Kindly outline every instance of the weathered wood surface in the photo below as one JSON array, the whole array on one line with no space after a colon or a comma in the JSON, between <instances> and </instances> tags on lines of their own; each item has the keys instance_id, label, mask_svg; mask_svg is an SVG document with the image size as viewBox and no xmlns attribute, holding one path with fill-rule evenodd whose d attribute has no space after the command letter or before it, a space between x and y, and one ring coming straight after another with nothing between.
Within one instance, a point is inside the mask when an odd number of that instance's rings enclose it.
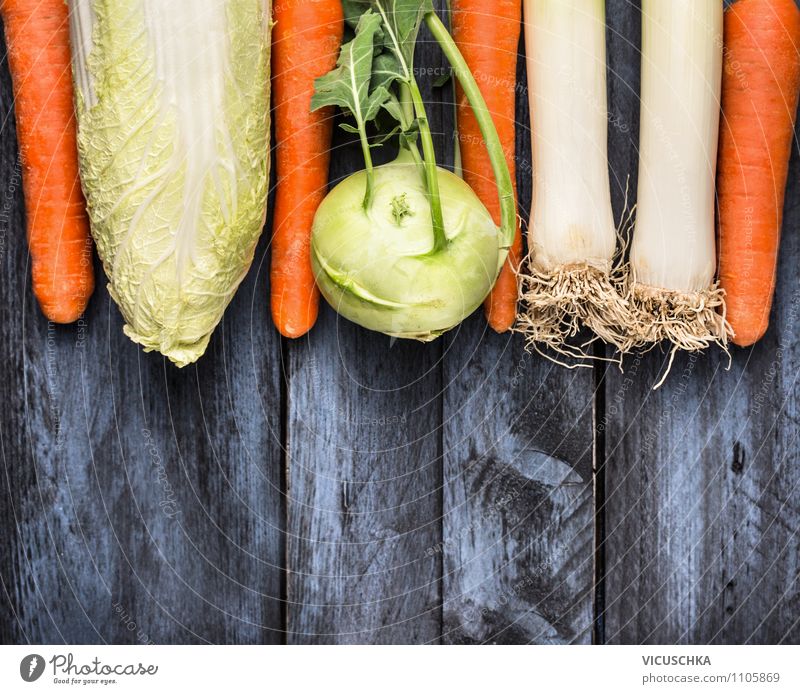
<instances>
[{"instance_id":1,"label":"weathered wood surface","mask_svg":"<svg viewBox=\"0 0 800 694\"><path fill-rule=\"evenodd\" d=\"M592 638L594 528L593 483L593 374L591 369L566 370L525 351L518 336L498 336L488 328L482 316L478 314L446 338L443 387L444 439L444 521L442 547L437 549L444 559L443 639L450 643L588 643ZM520 213L527 224L531 195L530 116L525 97L518 99L518 131L517 154ZM523 96L528 92L523 59L518 69L517 92Z\"/></svg>"},{"instance_id":2,"label":"weathered wood surface","mask_svg":"<svg viewBox=\"0 0 800 694\"><path fill-rule=\"evenodd\" d=\"M0 398L0 526L0 642L439 643L800 642L798 404L795 384L800 358L796 344L800 298L795 269L800 258L800 164L793 162L779 294L770 334L756 349L735 352L731 372L721 354L676 360L673 376L659 392L650 391L665 358L658 352L629 360L626 375L612 367L567 371L523 350L517 338L490 334L479 314L433 345L393 343L340 320L326 307L312 335L293 344L280 342L270 324L267 306L268 236L203 361L181 372L128 342L102 280L83 323L67 328L47 326L30 294L9 79L4 62L0 74ZM609 0L609 155L616 212L622 214L627 175L635 184L639 65L638 9L627 0ZM452 163L453 117L450 88L432 89L436 75L424 76L441 163ZM520 201L525 218L530 195L527 108L522 100L519 115ZM333 174L339 178L359 166L359 150L338 138ZM427 43L420 48L420 66L442 67L442 56Z\"/></svg>"},{"instance_id":3,"label":"weathered wood surface","mask_svg":"<svg viewBox=\"0 0 800 694\"><path fill-rule=\"evenodd\" d=\"M262 264L267 244L261 246L256 264L230 308L206 356L197 366L178 371L158 356L145 354L122 335L120 315L107 295L99 266L99 286L86 317L75 326L59 327L44 321L32 297L25 240L8 76L4 65L0 108L2 204L12 208L9 221L2 220L2 337L0 351L3 414L0 424L3 470L0 516L4 535L0 557L4 618L0 628L3 642L267 642L281 639L282 512L279 343L272 332L258 327L267 290Z\"/></svg>"},{"instance_id":4,"label":"weathered wood surface","mask_svg":"<svg viewBox=\"0 0 800 694\"><path fill-rule=\"evenodd\" d=\"M483 319L470 321L451 339L460 341L446 362L444 400L444 534L441 552L444 559L444 639L456 643L591 643L594 538L593 475L593 385L591 369L568 371L525 353L517 339L487 335Z\"/></svg>"},{"instance_id":5,"label":"weathered wood surface","mask_svg":"<svg viewBox=\"0 0 800 694\"><path fill-rule=\"evenodd\" d=\"M796 270L800 256L800 162L795 151L791 169L777 297L769 333L755 349L732 349L732 366L721 352L677 357L665 386L652 390L667 362L666 352L628 360L625 375L611 368L606 374L603 428L606 489L603 508L605 530L604 639L611 643L800 643L800 462L797 382L800 360L797 344L800 295ZM612 71L618 72L613 100L621 123L635 123L638 106L638 74L631 69L639 39L639 11L624 0L610 2ZM612 167L634 149L638 132L626 143L626 133L613 132Z\"/></svg>"}]
</instances>

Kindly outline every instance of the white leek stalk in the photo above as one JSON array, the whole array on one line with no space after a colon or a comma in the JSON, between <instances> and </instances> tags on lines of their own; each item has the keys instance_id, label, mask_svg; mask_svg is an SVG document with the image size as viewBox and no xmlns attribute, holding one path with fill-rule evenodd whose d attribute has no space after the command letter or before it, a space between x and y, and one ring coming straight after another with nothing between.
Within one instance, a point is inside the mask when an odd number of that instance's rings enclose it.
<instances>
[{"instance_id":1,"label":"white leek stalk","mask_svg":"<svg viewBox=\"0 0 800 694\"><path fill-rule=\"evenodd\" d=\"M264 221L268 185L270 0L69 0L74 74L77 95L79 148L82 183L87 199L93 234L109 280L109 290L125 318L125 333L148 351L157 349L181 367L201 356L230 299L249 268Z\"/></svg>"},{"instance_id":2,"label":"white leek stalk","mask_svg":"<svg viewBox=\"0 0 800 694\"><path fill-rule=\"evenodd\" d=\"M630 340L638 345L669 340L679 349L696 350L727 339L723 297L714 280L716 265L715 238L715 184L721 88L723 8L720 0L642 0L642 88L639 180L636 224L631 251L632 296L637 320Z\"/></svg>"},{"instance_id":3,"label":"white leek stalk","mask_svg":"<svg viewBox=\"0 0 800 694\"><path fill-rule=\"evenodd\" d=\"M607 155L607 134L608 120L606 87L605 0L524 0L525 29L533 151L533 186L532 217L529 234L529 275L522 278L524 309L518 324L532 343L542 342L556 349L584 323L607 341L619 344L623 338L620 328L627 322L627 303L617 291L614 264L617 236L611 202Z\"/></svg>"}]
</instances>

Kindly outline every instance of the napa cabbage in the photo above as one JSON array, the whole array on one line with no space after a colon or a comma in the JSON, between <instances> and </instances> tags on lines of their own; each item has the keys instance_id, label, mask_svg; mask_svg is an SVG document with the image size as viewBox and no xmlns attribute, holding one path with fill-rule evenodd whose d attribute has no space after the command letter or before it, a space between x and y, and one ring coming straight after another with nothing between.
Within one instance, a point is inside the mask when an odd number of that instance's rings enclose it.
<instances>
[{"instance_id":1,"label":"napa cabbage","mask_svg":"<svg viewBox=\"0 0 800 694\"><path fill-rule=\"evenodd\" d=\"M94 237L108 280L109 291L125 319L124 333L148 351L159 351L180 367L195 361L204 353L213 331L249 267L265 220L269 169L269 85L270 1L262 0L69 0L81 175Z\"/></svg>"}]
</instances>

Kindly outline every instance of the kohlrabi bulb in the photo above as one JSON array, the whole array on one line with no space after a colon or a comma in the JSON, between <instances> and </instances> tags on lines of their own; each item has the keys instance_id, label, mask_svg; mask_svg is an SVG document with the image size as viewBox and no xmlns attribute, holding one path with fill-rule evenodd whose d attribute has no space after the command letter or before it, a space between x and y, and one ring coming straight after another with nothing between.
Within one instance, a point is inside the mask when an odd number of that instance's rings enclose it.
<instances>
[{"instance_id":1,"label":"kohlrabi bulb","mask_svg":"<svg viewBox=\"0 0 800 694\"><path fill-rule=\"evenodd\" d=\"M457 325L481 304L493 286L507 254L496 226L487 210L469 186L457 176L443 169L437 169L447 245L434 253L434 235L423 176L415 163L401 157L398 161L374 169L374 196L369 210L364 209L366 175L363 171L350 176L334 188L319 207L313 224L312 247L312 264L321 292L331 306L342 316L366 328L397 337L429 341Z\"/></svg>"}]
</instances>

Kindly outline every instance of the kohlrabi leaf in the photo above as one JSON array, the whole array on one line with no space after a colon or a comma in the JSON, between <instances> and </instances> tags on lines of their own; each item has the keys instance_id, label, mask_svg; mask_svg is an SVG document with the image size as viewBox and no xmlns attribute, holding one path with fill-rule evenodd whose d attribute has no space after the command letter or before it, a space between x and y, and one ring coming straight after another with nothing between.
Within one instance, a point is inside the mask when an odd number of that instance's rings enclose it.
<instances>
[{"instance_id":1,"label":"kohlrabi leaf","mask_svg":"<svg viewBox=\"0 0 800 694\"><path fill-rule=\"evenodd\" d=\"M403 78L399 70L399 62L395 54L390 52L385 52L376 56L373 62L372 89L381 87L390 88L393 83L398 80Z\"/></svg>"},{"instance_id":2,"label":"kohlrabi leaf","mask_svg":"<svg viewBox=\"0 0 800 694\"><path fill-rule=\"evenodd\" d=\"M367 10L360 18L354 39L342 47L336 68L315 81L315 93L310 104L313 111L326 106L338 106L350 112L356 120L359 130L363 130L367 122L373 120L383 104L390 97L387 89L383 85L371 91L371 83L375 35L381 25L381 17Z\"/></svg>"},{"instance_id":3,"label":"kohlrabi leaf","mask_svg":"<svg viewBox=\"0 0 800 694\"><path fill-rule=\"evenodd\" d=\"M387 86L396 80L409 81L413 72L413 64L414 50L420 27L425 14L434 10L432 0L344 0L345 15L352 21L358 16L370 11L381 18L381 26L375 37L379 45L375 53L373 86Z\"/></svg>"},{"instance_id":4,"label":"kohlrabi leaf","mask_svg":"<svg viewBox=\"0 0 800 694\"><path fill-rule=\"evenodd\" d=\"M393 95L382 104L385 111L396 121L402 123L404 120L404 116L401 105L396 97Z\"/></svg>"},{"instance_id":5,"label":"kohlrabi leaf","mask_svg":"<svg viewBox=\"0 0 800 694\"><path fill-rule=\"evenodd\" d=\"M342 0L342 4L345 21L348 26L355 30L361 16L369 7L369 2L365 0Z\"/></svg>"},{"instance_id":6,"label":"kohlrabi leaf","mask_svg":"<svg viewBox=\"0 0 800 694\"><path fill-rule=\"evenodd\" d=\"M391 56L395 59L393 65L385 59L380 68L390 74L394 73L396 80L409 81L413 75L413 65L415 45L424 15L434 10L432 0L370 0L370 4L376 14L380 15L383 21L384 49L382 56Z\"/></svg>"},{"instance_id":7,"label":"kohlrabi leaf","mask_svg":"<svg viewBox=\"0 0 800 694\"><path fill-rule=\"evenodd\" d=\"M432 86L438 89L442 88L448 84L453 77L452 69L446 72L446 73L439 76L433 81Z\"/></svg>"},{"instance_id":8,"label":"kohlrabi leaf","mask_svg":"<svg viewBox=\"0 0 800 694\"><path fill-rule=\"evenodd\" d=\"M402 129L399 125L375 138L372 143L372 147L380 147L391 139L396 135L402 133Z\"/></svg>"},{"instance_id":9,"label":"kohlrabi leaf","mask_svg":"<svg viewBox=\"0 0 800 694\"><path fill-rule=\"evenodd\" d=\"M82 185L87 201L93 235L109 281L109 291L125 318L124 332L148 351L156 349L181 367L198 359L252 261L266 212L269 157L269 96L270 4L268 0L228 0L133 2L126 0L69 0Z\"/></svg>"},{"instance_id":10,"label":"kohlrabi leaf","mask_svg":"<svg viewBox=\"0 0 800 694\"><path fill-rule=\"evenodd\" d=\"M419 138L419 130L418 121L414 121L412 128L401 132L400 136L401 144L407 148L416 145Z\"/></svg>"}]
</instances>

